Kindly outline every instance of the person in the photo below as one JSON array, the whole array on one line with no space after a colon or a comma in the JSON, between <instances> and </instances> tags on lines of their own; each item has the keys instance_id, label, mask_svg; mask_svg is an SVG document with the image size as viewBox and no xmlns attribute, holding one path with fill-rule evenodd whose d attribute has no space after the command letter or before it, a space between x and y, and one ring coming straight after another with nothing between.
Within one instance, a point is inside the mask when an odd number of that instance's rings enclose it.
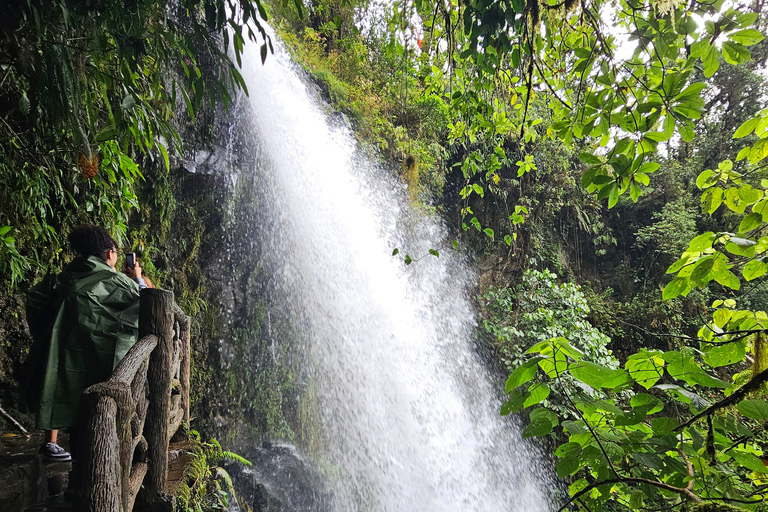
<instances>
[{"instance_id":1,"label":"person","mask_svg":"<svg viewBox=\"0 0 768 512\"><path fill-rule=\"evenodd\" d=\"M46 430L45 441L39 452L49 460L71 460L71 454L58 445L58 429L75 428L83 421L78 417L81 393L85 388L109 378L113 370L138 339L139 291L149 285L142 275L142 268L137 261L133 268L126 268L124 273L117 271L118 251L117 244L105 229L91 225L82 225L74 228L67 239L77 256L56 278L44 280L28 294L27 308L28 322L35 342L29 356L38 358L36 375L40 380L37 390L28 390L37 395L37 428Z\"/></svg>"}]
</instances>

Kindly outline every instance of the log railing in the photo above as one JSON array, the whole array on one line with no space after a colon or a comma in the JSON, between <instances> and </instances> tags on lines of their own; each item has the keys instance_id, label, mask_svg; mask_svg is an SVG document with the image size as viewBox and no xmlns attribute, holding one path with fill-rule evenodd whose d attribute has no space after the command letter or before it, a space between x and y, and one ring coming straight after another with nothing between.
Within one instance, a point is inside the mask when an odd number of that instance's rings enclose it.
<instances>
[{"instance_id":1,"label":"log railing","mask_svg":"<svg viewBox=\"0 0 768 512\"><path fill-rule=\"evenodd\" d=\"M167 474L169 441L182 423L189 420L190 320L174 302L172 292L156 289L143 289L140 301L139 340L128 352L107 381L93 385L83 392L83 405L88 416L81 445L75 455L81 462L75 466L78 491L77 508L82 511L97 512L131 512L142 485L142 510L167 501L165 494Z\"/></svg>"}]
</instances>

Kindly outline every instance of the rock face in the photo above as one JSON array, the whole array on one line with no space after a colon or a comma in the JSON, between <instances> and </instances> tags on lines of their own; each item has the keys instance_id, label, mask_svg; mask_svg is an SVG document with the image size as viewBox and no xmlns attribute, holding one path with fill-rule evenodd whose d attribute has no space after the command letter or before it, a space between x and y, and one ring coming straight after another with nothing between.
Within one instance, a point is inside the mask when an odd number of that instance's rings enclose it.
<instances>
[{"instance_id":1,"label":"rock face","mask_svg":"<svg viewBox=\"0 0 768 512\"><path fill-rule=\"evenodd\" d=\"M187 142L189 157L180 160L171 177L178 206L172 224L167 256L169 264L183 260L186 253L181 241L193 239L200 241L196 253L198 283L190 280L178 285L200 289L207 306L193 316L191 341L193 349L193 428L201 432L204 438L215 437L226 448L254 462L253 469L234 464L228 468L240 493L255 511L325 511L321 478L292 445L271 442L292 442L306 447L307 442L300 433L308 431L300 426L307 414L301 401L304 387L298 336L282 292L274 283L264 232L273 228L275 212L266 211L261 195L270 192L258 168L267 164L260 153L258 137L252 130L249 102L243 100L233 112L216 112L216 140L197 144Z\"/></svg>"},{"instance_id":2,"label":"rock face","mask_svg":"<svg viewBox=\"0 0 768 512\"><path fill-rule=\"evenodd\" d=\"M253 510L259 512L330 512L329 496L324 486L322 478L317 472L296 450L295 446L284 444L274 444L266 442L260 447L249 454L253 466L249 468L241 466L231 469L240 484L240 493Z\"/></svg>"}]
</instances>

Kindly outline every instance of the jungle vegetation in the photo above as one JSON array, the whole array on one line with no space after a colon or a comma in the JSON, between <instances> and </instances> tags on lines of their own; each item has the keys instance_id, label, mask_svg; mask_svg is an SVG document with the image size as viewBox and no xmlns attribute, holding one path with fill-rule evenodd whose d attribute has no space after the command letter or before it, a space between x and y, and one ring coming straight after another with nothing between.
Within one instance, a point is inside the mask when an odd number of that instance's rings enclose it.
<instances>
[{"instance_id":1,"label":"jungle vegetation","mask_svg":"<svg viewBox=\"0 0 768 512\"><path fill-rule=\"evenodd\" d=\"M657 510L722 507L762 509L768 488L765 426L768 419L764 278L768 272L765 206L768 113L765 109L765 14L762 3L692 2L483 1L462 2L398 2L384 12L366 3L314 1L305 20L275 5L294 55L326 89L329 98L352 119L363 145L371 145L382 158L403 161L400 173L421 206L455 219L457 243L472 247L486 270L479 303L485 314L481 329L501 369L509 371L503 415L525 410L528 420L523 437L550 436L555 447L556 471L568 484L560 509ZM393 254L409 265L417 258L399 247Z\"/></svg>"},{"instance_id":2,"label":"jungle vegetation","mask_svg":"<svg viewBox=\"0 0 768 512\"><path fill-rule=\"evenodd\" d=\"M542 0L398 1L386 6L361 0L262 3L184 0L178 3L135 0L128 2L62 0L51 2L7 2L0 20L0 179L2 183L0 266L6 295L18 294L35 276L61 263L61 232L85 219L107 225L123 242L129 225L168 215L169 200L137 201L146 179L161 182L174 157L183 151L180 131L186 123L209 127L211 111L245 90L237 69L244 43L252 38L268 59L271 42L259 28L265 18L277 26L282 39L335 107L348 114L363 149L392 166L408 185L413 202L428 215L444 215L456 229L455 246L473 250L484 272L478 303L484 314L480 332L506 381L503 414L523 411L527 422L523 437L550 436L558 475L566 481L560 509L607 510L709 510L713 504L751 510L764 509L768 490L767 448L768 318L764 285L768 277L768 175L768 111L765 104L766 14L762 2L659 0ZM140 230L126 244L163 246L163 235ZM392 255L409 264L419 257L400 248ZM434 258L451 247L432 249Z\"/></svg>"}]
</instances>

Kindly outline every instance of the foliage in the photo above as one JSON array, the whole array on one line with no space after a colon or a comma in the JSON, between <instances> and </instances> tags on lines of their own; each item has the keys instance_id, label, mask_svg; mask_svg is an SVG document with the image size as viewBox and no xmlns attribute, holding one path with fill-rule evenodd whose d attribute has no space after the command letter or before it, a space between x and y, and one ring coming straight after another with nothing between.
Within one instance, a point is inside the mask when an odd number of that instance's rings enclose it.
<instances>
[{"instance_id":1,"label":"foliage","mask_svg":"<svg viewBox=\"0 0 768 512\"><path fill-rule=\"evenodd\" d=\"M660 212L656 212L652 214L653 223L647 226L641 227L637 232L637 246L652 253L654 261L649 266L653 266L658 258L669 264L671 258L676 258L678 254L684 250L689 240L696 235L696 219L699 213L686 203L686 197L681 197L676 200L665 204Z\"/></svg>"},{"instance_id":2,"label":"foliage","mask_svg":"<svg viewBox=\"0 0 768 512\"><path fill-rule=\"evenodd\" d=\"M74 0L58 0L54 2L14 0L5 6L0 28L0 68L3 86L0 102L0 181L3 185L0 223L16 228L15 245L6 243L0 256L2 272L14 286L34 266L59 266L63 234L72 225L86 220L106 226L121 244L127 244L128 217L138 209L137 185L146 178L140 167L170 169L170 158L183 150L177 129L184 119L176 115L177 105L184 104L192 122L205 104L231 103L232 92L246 88L238 70L245 38L256 40L254 28L266 36L257 19L264 12L259 2L238 2L238 9L225 0L206 2L204 6L195 1L177 3L142 0L129 2L130 7L114 2L85 3ZM262 52L265 57L269 41L265 39Z\"/></svg>"},{"instance_id":3,"label":"foliage","mask_svg":"<svg viewBox=\"0 0 768 512\"><path fill-rule=\"evenodd\" d=\"M682 242L687 248L667 272L677 275L664 289L663 299L671 299L712 283L720 298L711 305L712 319L694 336L672 332L669 350L643 348L629 353L620 369L588 361L565 337L554 335L528 349L525 360L508 379L509 398L501 412L518 411L543 403L548 395L541 387L559 388L570 400L565 404L574 420L562 421L550 405L533 409L524 435L567 434L568 440L557 447L557 474L570 479L570 502L585 509L661 507L680 508L687 502L716 501L755 509L765 497L761 443L764 401L758 397L768 377L761 365L767 314L738 306L743 281L753 281L752 292L768 271L762 255L768 248L768 236L763 241L763 210L767 185L759 163L768 153L768 113L762 112L737 128L734 138L750 137L749 146L729 145L739 151L736 162L716 160L697 180L704 210L713 215L724 203L731 214L719 216L716 223L733 223L730 229L709 231L687 243L686 239L698 230L687 197L658 212L655 223L639 229L639 245L653 250L662 261L677 253ZM546 135L582 147L579 158L587 167L580 183L613 208L625 192L636 203L660 165L659 149L676 150L695 140L695 126L708 108L724 104L711 78L724 63L745 65L750 58L750 45L760 50L763 35L755 27L761 13L718 2L529 2L469 2L457 18L445 17L444 31L452 33L452 23L463 24L466 41L458 34L453 51L460 52L456 77L472 85L454 93L457 99L478 107L464 113L465 122L452 132L467 148L462 170L468 183L463 194L483 197L493 181L494 165L485 155L507 156L499 134L517 128L522 155L534 143L542 113L533 109L537 96L545 95L551 123L545 123ZM471 147L477 141L500 141L474 155ZM748 351L755 361L751 374L744 371ZM515 119L506 116L510 104L523 114ZM474 100L485 83L492 94ZM712 162L711 146L699 161ZM566 391L572 379L584 386ZM604 18L616 29L606 31ZM627 43L617 33L630 34Z\"/></svg>"},{"instance_id":4,"label":"foliage","mask_svg":"<svg viewBox=\"0 0 768 512\"><path fill-rule=\"evenodd\" d=\"M222 450L217 440L213 439L207 442L202 442L199 435L196 431L192 431L186 452L191 458L184 471L184 481L178 490L175 511L180 512L205 512L221 510L229 510L230 498L234 497L239 510L251 511L245 501L238 497L229 474L219 463L230 461L251 467L251 462L232 452Z\"/></svg>"},{"instance_id":5,"label":"foliage","mask_svg":"<svg viewBox=\"0 0 768 512\"><path fill-rule=\"evenodd\" d=\"M532 346L550 338L568 338L572 348L587 360L609 367L617 367L618 363L607 348L610 339L592 326L586 319L590 309L579 286L571 283L557 283L557 275L547 271L527 270L523 276L522 282L513 289L507 288L494 288L479 297L486 312L482 325L483 330L494 338L499 346L498 350L500 358L507 370L512 373L507 385L512 386L520 372L514 371L526 361L525 352ZM561 390L554 389L545 403L561 414L568 412L564 406L567 401ZM549 387L538 380L534 386L549 393ZM575 391L574 384L572 380L563 389L569 393Z\"/></svg>"},{"instance_id":6,"label":"foliage","mask_svg":"<svg viewBox=\"0 0 768 512\"><path fill-rule=\"evenodd\" d=\"M510 370L518 366L521 361L519 357L534 344L555 337L568 337L575 348L583 352L588 359L603 364L614 364L606 347L611 340L595 329L585 318L591 310L579 286L572 283L557 283L558 276L547 270L539 271L531 269L524 273L521 283L514 288L493 288L480 297L485 311L482 328L500 343L505 357L503 361Z\"/></svg>"},{"instance_id":7,"label":"foliage","mask_svg":"<svg viewBox=\"0 0 768 512\"><path fill-rule=\"evenodd\" d=\"M498 0L490 2L469 2L462 14L464 31L468 37L460 46L462 57L472 58L479 75L497 77L507 67L524 70L518 81L525 84L520 93L525 104L523 123L529 123L526 113L538 82L546 92L552 117L551 132L567 143L585 138L598 141L602 151L586 150L581 157L590 167L581 180L583 185L613 206L627 190L635 202L658 166L652 159L658 145L678 136L686 143L694 138L694 123L701 118L705 103L702 95L706 82L720 67L721 57L729 64L744 63L750 59L749 47L764 39L754 27L758 14L716 1L706 3L613 1L541 3L535 0L509 2ZM702 17L707 20L703 25L696 21ZM628 34L626 41L618 33Z\"/></svg>"},{"instance_id":8,"label":"foliage","mask_svg":"<svg viewBox=\"0 0 768 512\"><path fill-rule=\"evenodd\" d=\"M708 353L703 358L692 348L666 351L643 349L628 357L622 368L614 369L587 361L562 338L554 338L536 345L527 351L529 358L521 367L528 370L513 383L522 386L511 391L505 410L517 411L540 402L526 385L539 373L551 387L561 387L566 375L582 383L587 391L571 392L571 412L578 420L562 422L545 407L531 411L531 425L526 430L529 435L547 435L558 425L569 438L556 449L558 476L571 477L570 498L592 511L610 501L632 509L663 500L671 506L681 506L684 500L699 502L703 500L759 504L763 499L763 475L768 471L760 458L763 454L758 437L762 431L764 400L748 399L749 393L759 389L752 380L742 388L712 376L712 368L731 364L743 358L744 344ZM630 393L627 401L625 390L642 390ZM590 388L603 391L597 395Z\"/></svg>"},{"instance_id":9,"label":"foliage","mask_svg":"<svg viewBox=\"0 0 768 512\"><path fill-rule=\"evenodd\" d=\"M541 402L539 393L532 391L536 377L545 380L550 387L563 388L572 378L602 393L578 390L570 393L570 413L579 418L575 421L561 421L547 406L531 411L527 435L546 435L556 430L568 435L568 441L557 448L557 474L570 479L570 500L588 509L602 508L609 501L633 509L664 501L668 507L682 507L684 502L716 501L757 508L765 498L764 474L768 471L763 463L765 384L768 378L764 356L767 313L738 307L747 297L731 295L727 290L739 290L744 282L760 283L766 271L762 258L768 238L763 239L762 204L768 182L761 179L762 131L740 152L743 172L739 172L729 159L701 173L695 182L702 191L702 207L712 215L724 204L731 214L723 219L735 223L731 231L709 232L696 236L666 272L677 275L664 289L663 299L672 299L717 282L721 298L711 304L711 317L695 336L671 334L677 342L669 351L643 348L627 357L621 369L587 362L563 337L553 337L527 350L528 359L512 374L517 376L503 412L521 410ZM762 112L735 131L737 140L761 129ZM642 232L644 242L665 240L663 231L651 227ZM745 371L749 352L753 361L751 371ZM669 220L680 216L667 212Z\"/></svg>"}]
</instances>

